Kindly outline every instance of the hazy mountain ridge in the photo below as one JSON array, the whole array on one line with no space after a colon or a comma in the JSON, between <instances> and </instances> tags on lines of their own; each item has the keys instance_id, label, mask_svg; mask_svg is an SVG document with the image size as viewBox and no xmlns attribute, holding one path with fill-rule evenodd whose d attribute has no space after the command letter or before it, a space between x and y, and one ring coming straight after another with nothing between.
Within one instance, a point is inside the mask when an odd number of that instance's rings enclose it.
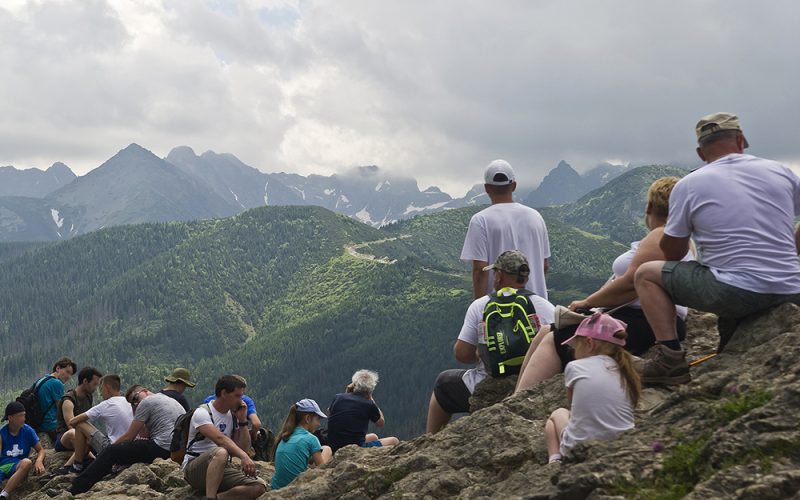
<instances>
[{"instance_id":1,"label":"hazy mountain ridge","mask_svg":"<svg viewBox=\"0 0 800 500\"><path fill-rule=\"evenodd\" d=\"M67 165L57 162L44 171L38 168L24 169L20 170L11 166L0 167L0 197L9 196L41 198L55 190L73 181L77 177Z\"/></svg>"},{"instance_id":2,"label":"hazy mountain ridge","mask_svg":"<svg viewBox=\"0 0 800 500\"><path fill-rule=\"evenodd\" d=\"M608 163L603 163L593 168L581 175L569 164L562 159L556 167L547 174L538 187L525 197L523 201L526 205L536 208L569 203L577 200L587 193L604 185L613 179L630 170L628 165L615 165Z\"/></svg>"}]
</instances>

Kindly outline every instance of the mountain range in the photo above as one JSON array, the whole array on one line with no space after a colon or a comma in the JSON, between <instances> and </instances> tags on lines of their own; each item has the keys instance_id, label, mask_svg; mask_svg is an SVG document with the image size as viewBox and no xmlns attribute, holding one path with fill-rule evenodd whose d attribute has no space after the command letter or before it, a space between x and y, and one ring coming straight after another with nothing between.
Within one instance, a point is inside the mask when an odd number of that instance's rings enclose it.
<instances>
[{"instance_id":1,"label":"mountain range","mask_svg":"<svg viewBox=\"0 0 800 500\"><path fill-rule=\"evenodd\" d=\"M147 222L181 221L225 217L261 206L311 205L320 206L376 227L419 215L468 206L484 205L489 202L481 184L476 184L462 198L455 198L433 186L421 191L415 179L390 174L376 166L356 167L342 173L328 176L262 172L242 162L232 154L207 151L199 156L187 146L176 147L163 159L136 144L131 144L98 167L79 178L65 164L57 163L45 171L36 169L18 170L12 167L0 167L0 241L54 241L117 225ZM582 175L562 160L533 192L518 192L518 199L536 207L570 202L625 171L626 167L603 164Z\"/></svg>"},{"instance_id":2,"label":"mountain range","mask_svg":"<svg viewBox=\"0 0 800 500\"><path fill-rule=\"evenodd\" d=\"M137 382L158 388L174 366L188 366L198 379L198 388L187 395L198 403L222 372L236 372L246 376L263 420L276 427L291 401L312 396L324 405L342 389L355 369L372 367L382 374L376 397L387 416L386 432L406 437L422 433L430 387L438 371L459 365L452 359L452 346L471 298L470 269L458 257L470 217L482 207L472 206L419 216L377 229L319 206L265 206L220 219L113 226L55 243L0 243L0 385L0 395L9 396L46 371L59 356L70 355L81 365L91 364L106 372L119 372L126 384ZM625 174L625 182L611 182L560 210L542 210L550 232L552 254L548 279L550 301L563 304L594 291L608 277L612 260L628 246L567 222L572 213L592 212L598 227L615 211L598 205L597 199L612 199L621 205L643 208L646 186L664 167L643 167ZM627 233L644 232L637 219L617 218L614 223L628 225Z\"/></svg>"}]
</instances>

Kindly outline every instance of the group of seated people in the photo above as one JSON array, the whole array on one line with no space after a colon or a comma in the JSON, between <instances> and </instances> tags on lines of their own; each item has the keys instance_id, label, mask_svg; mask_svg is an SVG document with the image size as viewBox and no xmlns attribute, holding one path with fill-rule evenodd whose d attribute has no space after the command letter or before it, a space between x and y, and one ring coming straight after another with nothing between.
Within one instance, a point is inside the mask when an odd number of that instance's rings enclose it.
<instances>
[{"instance_id":1,"label":"group of seated people","mask_svg":"<svg viewBox=\"0 0 800 500\"><path fill-rule=\"evenodd\" d=\"M688 307L717 314L721 352L744 319L781 303L800 304L800 230L794 223L800 212L800 177L782 164L743 153L748 146L736 115L719 112L702 118L696 125L699 157L708 164L682 178L666 177L656 180L648 189L644 218L649 233L612 262L612 276L601 288L584 299L571 302L567 308L556 307L525 289L530 275L547 268L547 263L531 262L518 250L506 250L482 271L493 271L493 292L483 296L478 288L454 347L455 359L463 363L478 363L472 369L444 370L436 379L429 403L427 429L431 434L440 431L455 413L470 412L470 398L477 384L489 376L482 354L492 349L493 339L488 317L505 297L523 296L533 307L524 358L518 365L518 377L512 397L560 373L564 373L568 407L554 410L544 426L549 462L560 462L562 455L579 441L611 438L634 426L634 411L643 385L668 385L688 383L692 377L681 342L685 340ZM515 358L508 366L517 367Z\"/></svg>"},{"instance_id":2,"label":"group of seated people","mask_svg":"<svg viewBox=\"0 0 800 500\"><path fill-rule=\"evenodd\" d=\"M68 491L73 494L84 493L107 475L135 463L150 463L157 458L174 460L180 463L186 482L207 498L256 498L266 491L266 482L258 476L251 447L253 439L261 439L260 424L253 400L244 394L247 384L243 376L226 375L218 379L214 393L195 409L191 409L183 392L193 386L188 369L178 368L165 379L169 385L159 393L134 383L122 396L120 376L104 375L91 366L80 369L76 387L63 393L64 384L76 370L76 364L67 357L56 362L52 374L41 378L34 385L46 422L54 411L56 424L54 431L45 430L45 421L38 428L52 438L55 452L72 452L64 465L51 471L52 475L75 474ZM310 466L326 463L338 449L352 444L366 448L398 444L397 437L382 438L367 432L370 421L381 428L386 420L372 397L379 377L374 371L358 370L343 393L335 395L326 416L312 399L303 399L292 405L277 440L272 488L277 489L286 485ZM8 478L0 497L9 497L31 473L43 474L45 453L36 430L26 423L26 407L14 400L6 406L4 418L9 423L0 430L0 482ZM53 406L42 388L53 380L60 384L62 395ZM323 446L315 433L320 425L320 418L328 418L327 445ZM92 396L99 385L103 401L92 406ZM186 421L186 435L181 443L182 419ZM34 463L28 458L32 449L38 452ZM233 465L232 457L238 458L240 465Z\"/></svg>"}]
</instances>

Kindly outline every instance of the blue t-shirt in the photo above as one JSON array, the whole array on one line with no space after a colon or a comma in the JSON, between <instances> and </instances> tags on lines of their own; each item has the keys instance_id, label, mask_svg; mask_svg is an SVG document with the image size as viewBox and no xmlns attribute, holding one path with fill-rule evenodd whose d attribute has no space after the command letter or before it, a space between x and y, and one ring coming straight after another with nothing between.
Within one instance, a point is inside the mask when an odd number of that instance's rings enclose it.
<instances>
[{"instance_id":1,"label":"blue t-shirt","mask_svg":"<svg viewBox=\"0 0 800 500\"><path fill-rule=\"evenodd\" d=\"M253 399L246 395L242 395L242 401L244 401L247 406L247 415L248 417L253 414L257 413L255 404ZM216 396L214 395L210 395L204 399L203 403L209 403L214 400L215 400Z\"/></svg>"},{"instance_id":2,"label":"blue t-shirt","mask_svg":"<svg viewBox=\"0 0 800 500\"><path fill-rule=\"evenodd\" d=\"M308 468L308 464L313 454L322 450L319 439L305 429L298 426L287 441L280 440L277 448L275 458L275 472L272 479L271 486L273 490L281 488L287 485Z\"/></svg>"},{"instance_id":3,"label":"blue t-shirt","mask_svg":"<svg viewBox=\"0 0 800 500\"><path fill-rule=\"evenodd\" d=\"M57 378L51 378L45 382L39 387L38 394L38 402L44 414L43 422L40 428L42 432L55 431L58 425L57 414L57 402L61 399L64 394L64 384ZM36 381L38 383L44 376Z\"/></svg>"},{"instance_id":4,"label":"blue t-shirt","mask_svg":"<svg viewBox=\"0 0 800 500\"><path fill-rule=\"evenodd\" d=\"M31 448L35 447L39 440L37 433L33 428L25 423L16 436L12 436L8 424L0 429L0 437L2 440L2 448L0 451L0 465L12 463L16 463L29 456Z\"/></svg>"},{"instance_id":5,"label":"blue t-shirt","mask_svg":"<svg viewBox=\"0 0 800 500\"><path fill-rule=\"evenodd\" d=\"M370 421L377 422L380 418L380 412L375 402L361 395L352 393L341 393L336 395L329 407L328 430L328 443L333 451L350 444L363 445Z\"/></svg>"}]
</instances>

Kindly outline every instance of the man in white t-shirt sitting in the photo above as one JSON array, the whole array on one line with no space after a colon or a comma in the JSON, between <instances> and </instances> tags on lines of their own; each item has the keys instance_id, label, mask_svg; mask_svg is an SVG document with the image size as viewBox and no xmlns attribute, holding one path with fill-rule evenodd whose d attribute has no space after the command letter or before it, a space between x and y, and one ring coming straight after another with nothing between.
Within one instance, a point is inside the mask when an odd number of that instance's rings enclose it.
<instances>
[{"instance_id":1,"label":"man in white t-shirt sitting","mask_svg":"<svg viewBox=\"0 0 800 500\"><path fill-rule=\"evenodd\" d=\"M708 163L678 181L671 194L669 215L660 245L668 261L651 261L640 266L635 277L635 286L643 309L658 342L647 354L642 374L642 383L659 384L685 383L689 380L689 369L675 331L674 305L678 304L717 314L719 318L720 351L734 332L739 321L743 318L785 302L800 303L800 263L797 256L800 231L794 228L795 217L800 214L800 178L787 167L777 162L743 154L748 145L735 114L717 113L702 118L696 125L699 158ZM678 262L688 249L690 237L695 239L703 262Z\"/></svg>"},{"instance_id":2,"label":"man in white t-shirt sitting","mask_svg":"<svg viewBox=\"0 0 800 500\"><path fill-rule=\"evenodd\" d=\"M436 380L430 400L427 421L427 432L436 433L448 423L454 413L469 413L469 399L477 384L489 376L486 367L478 353L478 343L485 344L482 322L484 318L484 310L490 299L490 295L485 295L473 301L467 310L461 330L453 349L456 360L466 364L476 364L472 369L452 369L441 372ZM504 295L510 295L525 287L530 273L530 268L524 255L518 251L512 250L504 252L498 257L493 265L487 266L484 271L494 270L493 288ZM535 295L529 295L530 300L541 324L551 324L554 319L554 306L545 299Z\"/></svg>"},{"instance_id":3,"label":"man in white t-shirt sitting","mask_svg":"<svg viewBox=\"0 0 800 500\"><path fill-rule=\"evenodd\" d=\"M225 375L217 381L215 389L215 399L209 403L202 404L195 410L190 421L187 447L183 464L184 476L189 484L208 498L249 498L254 499L262 495L266 490L266 482L256 476L255 465L246 452L250 447L250 436L247 426L247 406L241 399L247 384L241 376ZM241 469L233 465L228 457L238 457L241 461Z\"/></svg>"},{"instance_id":4,"label":"man in white t-shirt sitting","mask_svg":"<svg viewBox=\"0 0 800 500\"><path fill-rule=\"evenodd\" d=\"M100 388L103 401L81 414L73 418L69 422L70 427L75 428L78 433L82 434L96 454L100 453L111 443L115 441L127 431L133 419L132 407L121 393L121 378L114 374L104 376L101 380ZM93 424L99 423L104 426L106 433L98 430Z\"/></svg>"},{"instance_id":5,"label":"man in white t-shirt sitting","mask_svg":"<svg viewBox=\"0 0 800 500\"><path fill-rule=\"evenodd\" d=\"M460 257L464 262L472 263L473 294L476 299L492 292L493 272L485 273L482 269L492 263L503 252L510 249L517 249L526 256L531 266L531 274L526 288L540 297L547 299L547 288L545 280L550 254L548 234L545 222L537 210L513 201L513 193L517 186L513 169L508 162L500 159L491 162L484 172L485 190L491 201L492 205L477 213L471 218Z\"/></svg>"}]
</instances>

